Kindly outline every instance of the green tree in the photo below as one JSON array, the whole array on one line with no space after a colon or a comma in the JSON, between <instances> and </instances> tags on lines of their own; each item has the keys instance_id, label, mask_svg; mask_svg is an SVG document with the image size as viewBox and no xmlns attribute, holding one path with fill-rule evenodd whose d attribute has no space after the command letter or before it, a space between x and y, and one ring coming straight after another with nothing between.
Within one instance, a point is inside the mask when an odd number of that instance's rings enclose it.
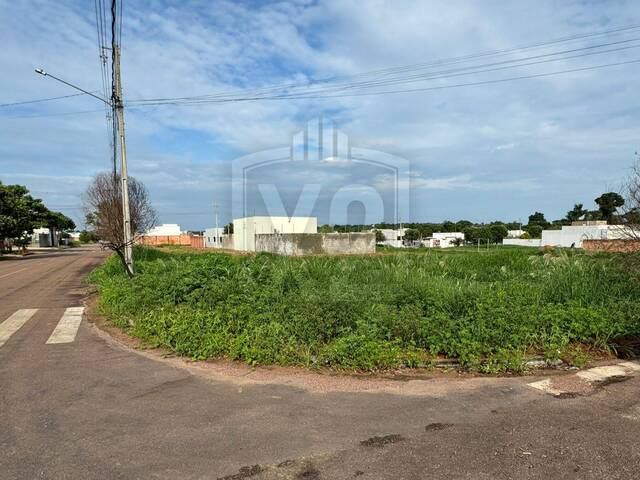
<instances>
[{"instance_id":1,"label":"green tree","mask_svg":"<svg viewBox=\"0 0 640 480\"><path fill-rule=\"evenodd\" d=\"M326 224L320 227L318 231L320 233L332 233L334 230L332 225Z\"/></svg>"},{"instance_id":2,"label":"green tree","mask_svg":"<svg viewBox=\"0 0 640 480\"><path fill-rule=\"evenodd\" d=\"M74 230L76 226L72 219L71 219L60 212L48 211L43 216L42 226L46 226L50 230L51 245L53 246L57 245L57 232L63 233L67 231Z\"/></svg>"},{"instance_id":3,"label":"green tree","mask_svg":"<svg viewBox=\"0 0 640 480\"><path fill-rule=\"evenodd\" d=\"M420 239L420 231L414 228L409 228L405 230L404 239L404 240L409 241L415 241Z\"/></svg>"},{"instance_id":4,"label":"green tree","mask_svg":"<svg viewBox=\"0 0 640 480\"><path fill-rule=\"evenodd\" d=\"M625 202L624 198L620 194L613 192L609 192L603 194L599 197L595 199L595 202L598 206L603 219L608 221L609 223L613 223L615 218L615 214L618 208L623 206Z\"/></svg>"},{"instance_id":5,"label":"green tree","mask_svg":"<svg viewBox=\"0 0 640 480\"><path fill-rule=\"evenodd\" d=\"M538 225L543 228L549 227L549 223L546 219L543 213L535 211L534 214L530 215L528 225Z\"/></svg>"},{"instance_id":6,"label":"green tree","mask_svg":"<svg viewBox=\"0 0 640 480\"><path fill-rule=\"evenodd\" d=\"M490 240L495 243L501 243L503 239L507 237L508 233L507 227L503 224L494 224L489 227L489 229L491 236Z\"/></svg>"},{"instance_id":7,"label":"green tree","mask_svg":"<svg viewBox=\"0 0 640 480\"><path fill-rule=\"evenodd\" d=\"M33 229L40 227L45 220L46 216L49 212L40 199L34 199L30 194L26 187L19 185L5 185L0 182L0 239L8 238L13 240L15 244L26 247Z\"/></svg>"},{"instance_id":8,"label":"green tree","mask_svg":"<svg viewBox=\"0 0 640 480\"><path fill-rule=\"evenodd\" d=\"M577 221L581 219L588 214L588 210L583 208L583 204L578 203L574 205L572 210L568 211L566 217L565 217L568 222L573 222Z\"/></svg>"},{"instance_id":9,"label":"green tree","mask_svg":"<svg viewBox=\"0 0 640 480\"><path fill-rule=\"evenodd\" d=\"M530 236L532 238L541 238L542 230L543 230L542 226L534 224L535 225L527 225L524 229Z\"/></svg>"},{"instance_id":10,"label":"green tree","mask_svg":"<svg viewBox=\"0 0 640 480\"><path fill-rule=\"evenodd\" d=\"M385 241L386 239L384 235L381 230L377 229L374 230L376 239L376 243L381 243Z\"/></svg>"},{"instance_id":11,"label":"green tree","mask_svg":"<svg viewBox=\"0 0 640 480\"><path fill-rule=\"evenodd\" d=\"M98 241L99 239L96 233L92 231L86 230L82 230L79 235L79 239L81 243L94 243Z\"/></svg>"}]
</instances>

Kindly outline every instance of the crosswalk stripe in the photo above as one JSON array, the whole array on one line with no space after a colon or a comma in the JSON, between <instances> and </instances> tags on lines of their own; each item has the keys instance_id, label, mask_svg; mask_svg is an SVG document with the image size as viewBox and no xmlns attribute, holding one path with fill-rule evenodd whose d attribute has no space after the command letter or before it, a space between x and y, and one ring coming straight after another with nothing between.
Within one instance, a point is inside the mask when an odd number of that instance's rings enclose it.
<instances>
[{"instance_id":1,"label":"crosswalk stripe","mask_svg":"<svg viewBox=\"0 0 640 480\"><path fill-rule=\"evenodd\" d=\"M80 324L81 323L84 307L68 307L65 311L62 317L46 343L49 344L53 344L70 343L74 341Z\"/></svg>"},{"instance_id":2,"label":"crosswalk stripe","mask_svg":"<svg viewBox=\"0 0 640 480\"><path fill-rule=\"evenodd\" d=\"M0 324L0 347L4 345L14 333L20 329L37 311L39 309L20 309L12 314L10 317Z\"/></svg>"}]
</instances>

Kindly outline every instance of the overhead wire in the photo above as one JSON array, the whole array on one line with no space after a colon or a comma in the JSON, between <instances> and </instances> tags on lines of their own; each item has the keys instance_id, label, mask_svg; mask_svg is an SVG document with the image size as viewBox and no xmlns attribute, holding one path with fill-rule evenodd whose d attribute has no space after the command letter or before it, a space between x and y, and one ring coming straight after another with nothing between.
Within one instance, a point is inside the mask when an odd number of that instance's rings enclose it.
<instances>
[{"instance_id":1,"label":"overhead wire","mask_svg":"<svg viewBox=\"0 0 640 480\"><path fill-rule=\"evenodd\" d=\"M22 101L0 104L0 107L9 107L36 103L47 102L62 99L64 99L81 96L85 95L85 93L77 93L61 96L38 99Z\"/></svg>"},{"instance_id":2,"label":"overhead wire","mask_svg":"<svg viewBox=\"0 0 640 480\"><path fill-rule=\"evenodd\" d=\"M158 102L148 101L144 103L130 102L135 106L182 105L194 105L201 104L280 99L332 98L348 96L375 95L388 93L388 91L368 91L341 93L348 90L413 83L428 80L439 80L474 74L485 73L567 60L572 59L621 51L640 47L640 44L621 46L615 48L596 51L584 51L605 46L629 42L639 42L640 37L622 42L615 42L552 53L461 68L434 72L387 80L374 83L370 82L364 85L341 85L302 92L286 92L269 95L244 96L210 99L179 100ZM579 71L583 69L569 69L571 70L558 72L550 72L550 74L568 73L568 71ZM565 55L559 58L546 58L548 56ZM584 52L571 55L565 54L570 52ZM605 68L609 63L595 68ZM523 79L528 77L519 75L518 79ZM533 74L530 78L534 78L539 75ZM439 87L446 88L447 84ZM416 91L414 88L407 91ZM538 60L526 62L534 59Z\"/></svg>"},{"instance_id":3,"label":"overhead wire","mask_svg":"<svg viewBox=\"0 0 640 480\"><path fill-rule=\"evenodd\" d=\"M523 46L496 50L420 63L394 67L366 72L349 76L337 76L300 83L290 83L251 89L242 89L205 95L182 97L172 97L131 100L127 103L131 104L151 102L158 104L162 102L174 102L194 100L204 100L244 96L254 97L276 93L282 90L298 88L299 89L309 89L315 86L330 83L342 79L365 79L369 78L374 80L378 77L382 77L436 66L453 65L492 56L502 56L520 51L543 48L547 48L554 45L600 36L617 35L632 32L640 29L640 24L636 24L609 30L569 36L545 42L539 42Z\"/></svg>"}]
</instances>

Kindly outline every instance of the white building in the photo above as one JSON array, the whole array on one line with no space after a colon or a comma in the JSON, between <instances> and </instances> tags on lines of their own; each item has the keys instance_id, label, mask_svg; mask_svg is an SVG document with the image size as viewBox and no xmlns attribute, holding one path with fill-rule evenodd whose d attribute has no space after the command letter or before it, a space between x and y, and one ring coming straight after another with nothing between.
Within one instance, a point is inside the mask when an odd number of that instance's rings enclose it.
<instances>
[{"instance_id":1,"label":"white building","mask_svg":"<svg viewBox=\"0 0 640 480\"><path fill-rule=\"evenodd\" d=\"M465 237L464 232L436 232L430 237L422 241L423 245L427 247L434 248L448 248L456 246L460 244L464 243Z\"/></svg>"},{"instance_id":2,"label":"white building","mask_svg":"<svg viewBox=\"0 0 640 480\"><path fill-rule=\"evenodd\" d=\"M541 246L550 246L569 247L582 248L582 244L583 240L591 239L596 240L605 240L625 238L623 227L615 225L607 225L605 222L594 224L563 226L561 230L543 230Z\"/></svg>"},{"instance_id":3,"label":"white building","mask_svg":"<svg viewBox=\"0 0 640 480\"><path fill-rule=\"evenodd\" d=\"M525 232L525 231L521 229L517 229L515 230L508 230L507 237L505 238L521 238L521 237Z\"/></svg>"},{"instance_id":4,"label":"white building","mask_svg":"<svg viewBox=\"0 0 640 480\"><path fill-rule=\"evenodd\" d=\"M222 241L224 233L224 227L220 227L218 228L207 228L204 233L205 248L222 248Z\"/></svg>"},{"instance_id":5,"label":"white building","mask_svg":"<svg viewBox=\"0 0 640 480\"><path fill-rule=\"evenodd\" d=\"M377 229L377 231L381 232L384 237L384 241L378 243L381 245L384 245L397 248L403 247L403 241L405 233L407 229L405 228L401 228L399 229ZM372 232L376 232L376 229L373 229Z\"/></svg>"},{"instance_id":6,"label":"white building","mask_svg":"<svg viewBox=\"0 0 640 480\"><path fill-rule=\"evenodd\" d=\"M275 217L267 216L252 216L233 220L233 242L235 250L248 251L255 251L255 235L260 234L299 233L317 233L317 217L295 217L279 216Z\"/></svg>"},{"instance_id":7,"label":"white building","mask_svg":"<svg viewBox=\"0 0 640 480\"><path fill-rule=\"evenodd\" d=\"M145 233L145 236L178 236L182 233L179 224L163 224L152 228Z\"/></svg>"},{"instance_id":8,"label":"white building","mask_svg":"<svg viewBox=\"0 0 640 480\"><path fill-rule=\"evenodd\" d=\"M43 227L32 230L31 236L31 247L47 247L58 246L60 242L61 236L61 232L57 232L53 236L49 228Z\"/></svg>"},{"instance_id":9,"label":"white building","mask_svg":"<svg viewBox=\"0 0 640 480\"><path fill-rule=\"evenodd\" d=\"M629 237L629 232L627 227L616 225L609 225L604 221L592 221L590 222L575 222L569 226L564 226L559 230L542 230L541 239L522 240L520 239L505 239L502 244L509 245L532 246L538 247L551 246L570 248L582 248L582 244L584 240L602 240L623 239Z\"/></svg>"}]
</instances>

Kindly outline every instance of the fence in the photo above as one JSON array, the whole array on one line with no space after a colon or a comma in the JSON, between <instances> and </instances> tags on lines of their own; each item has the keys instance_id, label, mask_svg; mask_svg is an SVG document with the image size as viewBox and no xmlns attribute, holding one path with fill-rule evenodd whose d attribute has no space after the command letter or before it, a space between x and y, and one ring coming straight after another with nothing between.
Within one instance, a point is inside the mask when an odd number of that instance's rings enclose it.
<instances>
[{"instance_id":1,"label":"fence","mask_svg":"<svg viewBox=\"0 0 640 480\"><path fill-rule=\"evenodd\" d=\"M183 234L179 235L170 235L148 236L142 236L137 239L138 243L149 246L168 245L172 245L189 246L193 248L204 248L204 237L199 235Z\"/></svg>"}]
</instances>

